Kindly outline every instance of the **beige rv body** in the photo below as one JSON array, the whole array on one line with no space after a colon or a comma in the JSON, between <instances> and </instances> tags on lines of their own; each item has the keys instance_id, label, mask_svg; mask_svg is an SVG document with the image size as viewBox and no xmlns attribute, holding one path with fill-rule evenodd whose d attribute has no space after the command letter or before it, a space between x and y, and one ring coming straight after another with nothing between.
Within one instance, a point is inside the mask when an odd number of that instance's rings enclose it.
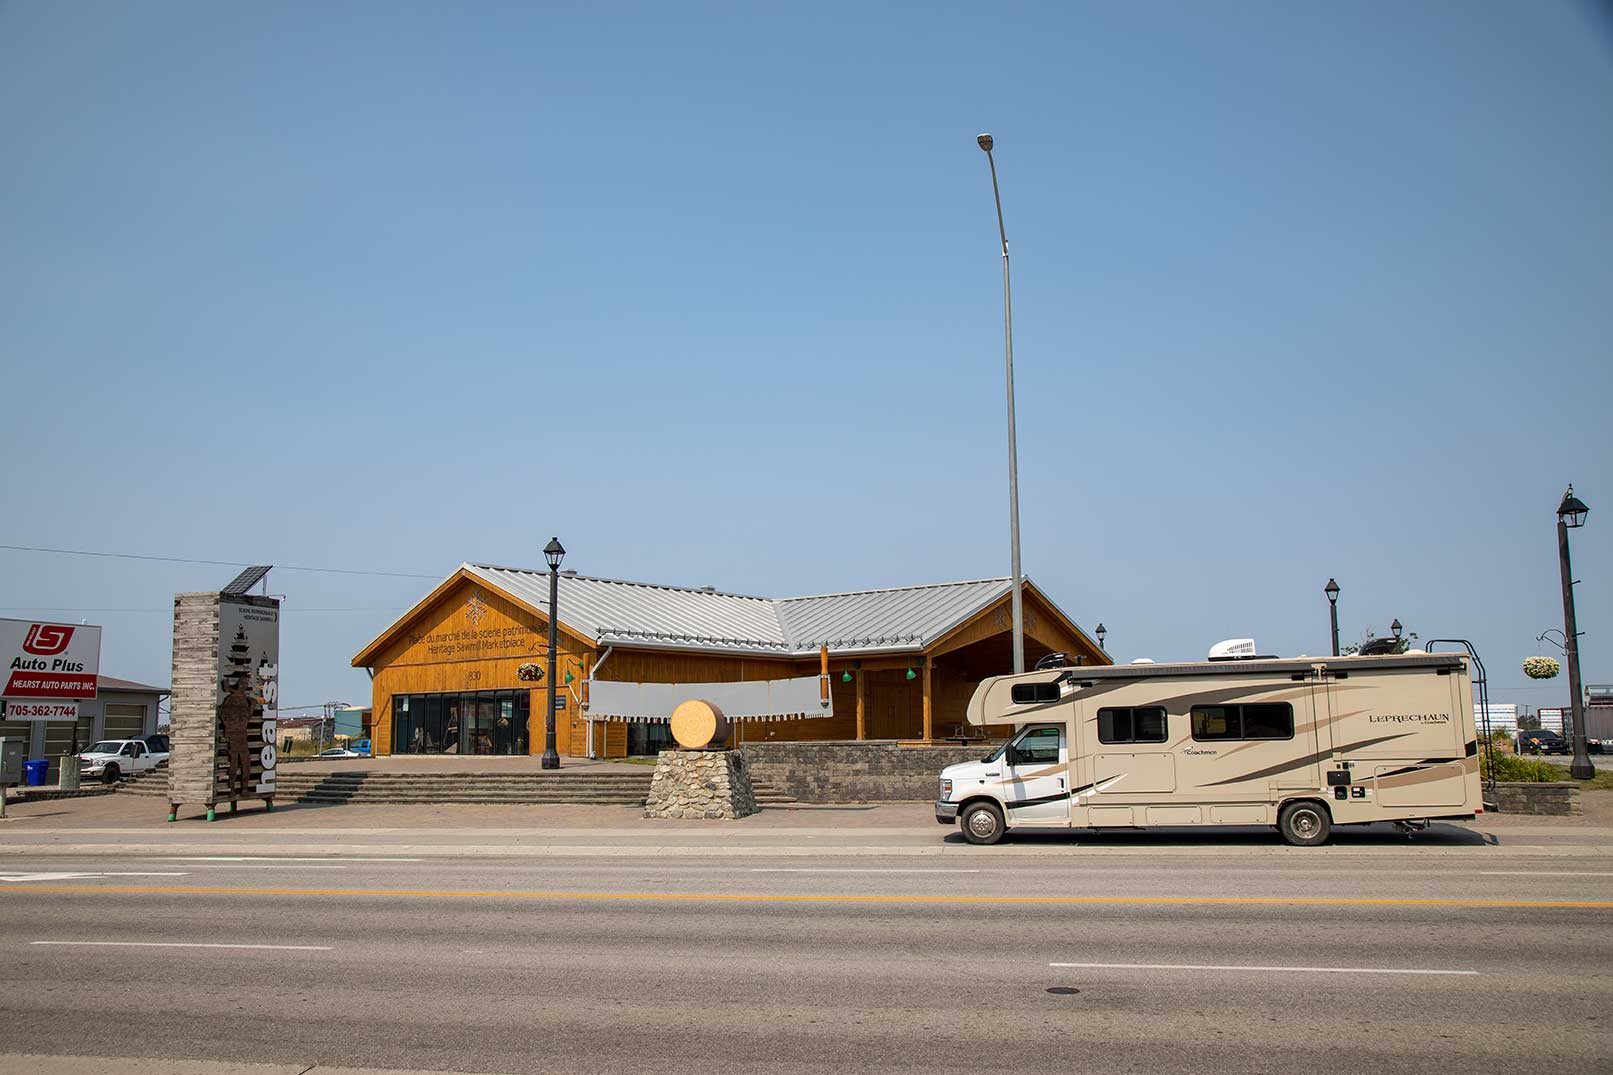
<instances>
[{"instance_id":1,"label":"beige rv body","mask_svg":"<svg viewBox=\"0 0 1613 1075\"><path fill-rule=\"evenodd\" d=\"M969 802L985 797L997 802L1008 827L1275 825L1285 804L1302 799L1325 804L1333 825L1469 817L1483 810L1469 668L1465 656L1415 653L1395 656L1278 659L1054 669L988 679L979 685L967 709L971 724L1015 724L1017 739L1049 725L1061 728L1059 761L1027 766L1012 750L944 772L938 820L967 812ZM1116 712L1152 708L1166 711L1162 742L1116 742ZM1223 737L1239 712L1278 714L1291 707L1292 735L1281 738ZM1058 700L1015 702L1015 685L1058 684ZM1150 737L1159 735L1157 715L1149 718Z\"/></svg>"}]
</instances>

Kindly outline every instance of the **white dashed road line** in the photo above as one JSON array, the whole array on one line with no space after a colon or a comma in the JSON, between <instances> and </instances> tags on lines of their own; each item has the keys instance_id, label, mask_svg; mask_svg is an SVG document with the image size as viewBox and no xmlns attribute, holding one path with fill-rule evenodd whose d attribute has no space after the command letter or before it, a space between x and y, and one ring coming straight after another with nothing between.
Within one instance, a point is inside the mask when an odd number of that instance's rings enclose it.
<instances>
[{"instance_id":1,"label":"white dashed road line","mask_svg":"<svg viewBox=\"0 0 1613 1075\"><path fill-rule=\"evenodd\" d=\"M1202 971L1271 972L1427 975L1477 976L1481 972L1470 970L1390 968L1370 968L1322 966L1197 965L1071 962L1054 962L1047 965L1054 968Z\"/></svg>"},{"instance_id":2,"label":"white dashed road line","mask_svg":"<svg viewBox=\"0 0 1613 1075\"><path fill-rule=\"evenodd\" d=\"M153 948L243 949L262 950L328 951L334 950L331 946L222 943L169 942L77 941L38 940L29 943L34 946L128 947Z\"/></svg>"}]
</instances>

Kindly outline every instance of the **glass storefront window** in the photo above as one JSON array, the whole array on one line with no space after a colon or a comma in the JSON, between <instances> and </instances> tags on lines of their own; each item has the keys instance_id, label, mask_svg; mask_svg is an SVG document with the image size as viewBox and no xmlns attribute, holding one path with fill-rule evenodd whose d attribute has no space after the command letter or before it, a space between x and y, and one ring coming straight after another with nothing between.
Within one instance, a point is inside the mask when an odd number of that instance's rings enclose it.
<instances>
[{"instance_id":1,"label":"glass storefront window","mask_svg":"<svg viewBox=\"0 0 1613 1075\"><path fill-rule=\"evenodd\" d=\"M435 754L524 755L528 752L529 692L522 690L399 695L393 698L393 753Z\"/></svg>"}]
</instances>

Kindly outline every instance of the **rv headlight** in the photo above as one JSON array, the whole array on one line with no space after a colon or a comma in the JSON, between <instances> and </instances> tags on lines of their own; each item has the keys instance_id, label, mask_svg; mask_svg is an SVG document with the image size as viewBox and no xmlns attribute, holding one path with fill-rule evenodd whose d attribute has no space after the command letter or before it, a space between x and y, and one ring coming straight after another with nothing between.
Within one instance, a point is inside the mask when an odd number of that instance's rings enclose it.
<instances>
[{"instance_id":1,"label":"rv headlight","mask_svg":"<svg viewBox=\"0 0 1613 1075\"><path fill-rule=\"evenodd\" d=\"M944 801L949 799L953 787L953 783L951 779L942 777L939 782L939 798Z\"/></svg>"}]
</instances>

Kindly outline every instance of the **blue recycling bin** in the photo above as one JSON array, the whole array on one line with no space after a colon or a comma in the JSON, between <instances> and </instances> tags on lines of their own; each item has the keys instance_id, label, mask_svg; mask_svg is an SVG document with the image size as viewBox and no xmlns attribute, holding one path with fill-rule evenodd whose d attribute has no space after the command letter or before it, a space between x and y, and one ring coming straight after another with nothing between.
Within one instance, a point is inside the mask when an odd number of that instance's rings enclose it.
<instances>
[{"instance_id":1,"label":"blue recycling bin","mask_svg":"<svg viewBox=\"0 0 1613 1075\"><path fill-rule=\"evenodd\" d=\"M24 778L27 786L45 786L49 762L45 760L31 760L24 763Z\"/></svg>"}]
</instances>

